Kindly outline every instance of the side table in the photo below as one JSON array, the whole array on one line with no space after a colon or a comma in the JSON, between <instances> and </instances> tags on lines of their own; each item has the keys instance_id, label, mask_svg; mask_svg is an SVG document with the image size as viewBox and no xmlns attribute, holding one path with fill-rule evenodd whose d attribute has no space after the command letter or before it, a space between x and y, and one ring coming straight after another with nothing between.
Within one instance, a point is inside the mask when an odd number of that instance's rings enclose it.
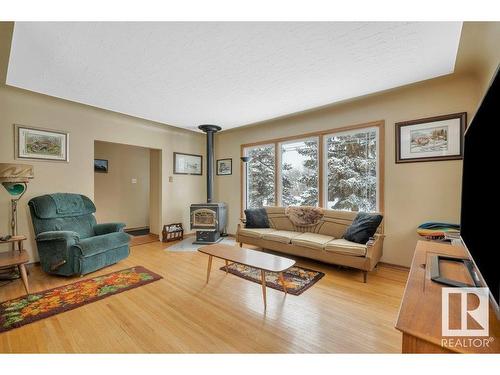
<instances>
[{"instance_id":1,"label":"side table","mask_svg":"<svg viewBox=\"0 0 500 375\"><path fill-rule=\"evenodd\" d=\"M29 294L29 289L28 278L25 266L25 264L29 262L29 258L27 252L23 248L23 242L27 238L24 236L14 236L6 241L0 241L0 244L14 244L14 250L9 251L0 253L0 268L17 266L19 270L25 289L27 294Z\"/></svg>"}]
</instances>

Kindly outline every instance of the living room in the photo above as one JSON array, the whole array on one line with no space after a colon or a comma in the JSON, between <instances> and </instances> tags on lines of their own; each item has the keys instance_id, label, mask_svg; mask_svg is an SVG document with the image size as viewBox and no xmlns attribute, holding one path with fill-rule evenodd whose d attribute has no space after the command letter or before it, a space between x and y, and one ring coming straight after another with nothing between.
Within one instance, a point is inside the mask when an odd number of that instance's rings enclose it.
<instances>
[{"instance_id":1,"label":"living room","mask_svg":"<svg viewBox=\"0 0 500 375\"><path fill-rule=\"evenodd\" d=\"M500 327L498 304L498 256L476 250L485 244L469 238L478 234L477 209L471 207L471 180L466 178L476 172L478 146L474 136L494 114L498 83L500 23L496 21L382 22L22 22L0 21L0 181L3 185L0 200L0 353L329 353L493 353L498 360ZM450 286L486 290L488 335L457 335L492 338L485 345L469 345L442 333L442 295ZM452 300L449 317L457 329L459 301ZM489 129L493 140L498 131Z\"/></svg>"}]
</instances>

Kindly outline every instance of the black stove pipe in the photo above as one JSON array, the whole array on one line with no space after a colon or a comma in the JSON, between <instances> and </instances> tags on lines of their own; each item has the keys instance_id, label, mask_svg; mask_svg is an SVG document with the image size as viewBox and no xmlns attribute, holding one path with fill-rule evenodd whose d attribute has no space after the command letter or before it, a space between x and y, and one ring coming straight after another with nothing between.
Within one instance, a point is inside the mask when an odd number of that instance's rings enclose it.
<instances>
[{"instance_id":1,"label":"black stove pipe","mask_svg":"<svg viewBox=\"0 0 500 375\"><path fill-rule=\"evenodd\" d=\"M215 164L214 155L214 134L222 129L220 126L208 124L198 126L199 129L206 133L206 148L207 170L207 203L212 203L213 199L214 171Z\"/></svg>"}]
</instances>

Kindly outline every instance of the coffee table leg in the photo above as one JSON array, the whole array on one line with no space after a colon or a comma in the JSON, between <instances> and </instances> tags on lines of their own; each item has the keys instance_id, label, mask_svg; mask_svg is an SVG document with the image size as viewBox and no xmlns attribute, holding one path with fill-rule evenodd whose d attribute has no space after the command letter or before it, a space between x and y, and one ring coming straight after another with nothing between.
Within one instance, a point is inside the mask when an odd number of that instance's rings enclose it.
<instances>
[{"instance_id":1,"label":"coffee table leg","mask_svg":"<svg viewBox=\"0 0 500 375\"><path fill-rule=\"evenodd\" d=\"M285 294L287 294L287 289L285 283L283 272L280 272L279 275L280 281L284 290Z\"/></svg>"},{"instance_id":2,"label":"coffee table leg","mask_svg":"<svg viewBox=\"0 0 500 375\"><path fill-rule=\"evenodd\" d=\"M225 260L226 270L226 275L228 273L229 261L227 260Z\"/></svg>"},{"instance_id":3,"label":"coffee table leg","mask_svg":"<svg viewBox=\"0 0 500 375\"><path fill-rule=\"evenodd\" d=\"M211 270L212 260L212 256L210 255L209 257L207 271L207 276L206 283L210 282L209 281L210 274Z\"/></svg>"},{"instance_id":4,"label":"coffee table leg","mask_svg":"<svg viewBox=\"0 0 500 375\"><path fill-rule=\"evenodd\" d=\"M263 270L261 270L261 274L262 288L263 297L264 305L265 310L267 306L266 299L266 286L265 271Z\"/></svg>"},{"instance_id":5,"label":"coffee table leg","mask_svg":"<svg viewBox=\"0 0 500 375\"><path fill-rule=\"evenodd\" d=\"M25 289L27 294L29 294L29 288L28 279L25 266L26 265L22 264L18 266Z\"/></svg>"}]
</instances>

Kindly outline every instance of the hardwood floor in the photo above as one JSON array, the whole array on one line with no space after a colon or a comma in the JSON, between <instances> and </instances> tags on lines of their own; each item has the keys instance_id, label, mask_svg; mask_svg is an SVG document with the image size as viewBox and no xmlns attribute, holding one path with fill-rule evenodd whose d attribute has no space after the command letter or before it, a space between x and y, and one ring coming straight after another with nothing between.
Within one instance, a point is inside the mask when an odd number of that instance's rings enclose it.
<instances>
[{"instance_id":1,"label":"hardwood floor","mask_svg":"<svg viewBox=\"0 0 500 375\"><path fill-rule=\"evenodd\" d=\"M218 270L225 262L214 258L210 284L205 284L208 256L197 252L168 252L166 243L154 242L133 247L129 258L113 266L86 276L91 277L137 265L141 265L163 276L161 280L4 333L0 333L0 353L126 353L130 352L193 353L201 352L216 353L278 353L283 352L318 353L401 352L401 335L394 327L407 275L407 270L380 265L376 271L370 273L367 284L363 284L361 271L344 269L299 258L298 265L325 272L326 276L300 296L287 295L272 289L267 290L267 312L263 310L261 286ZM37 266L32 266L29 278L32 293L80 280L80 278L64 278L47 275ZM0 288L0 301L20 296L24 292L22 282L18 280Z\"/></svg>"}]
</instances>

